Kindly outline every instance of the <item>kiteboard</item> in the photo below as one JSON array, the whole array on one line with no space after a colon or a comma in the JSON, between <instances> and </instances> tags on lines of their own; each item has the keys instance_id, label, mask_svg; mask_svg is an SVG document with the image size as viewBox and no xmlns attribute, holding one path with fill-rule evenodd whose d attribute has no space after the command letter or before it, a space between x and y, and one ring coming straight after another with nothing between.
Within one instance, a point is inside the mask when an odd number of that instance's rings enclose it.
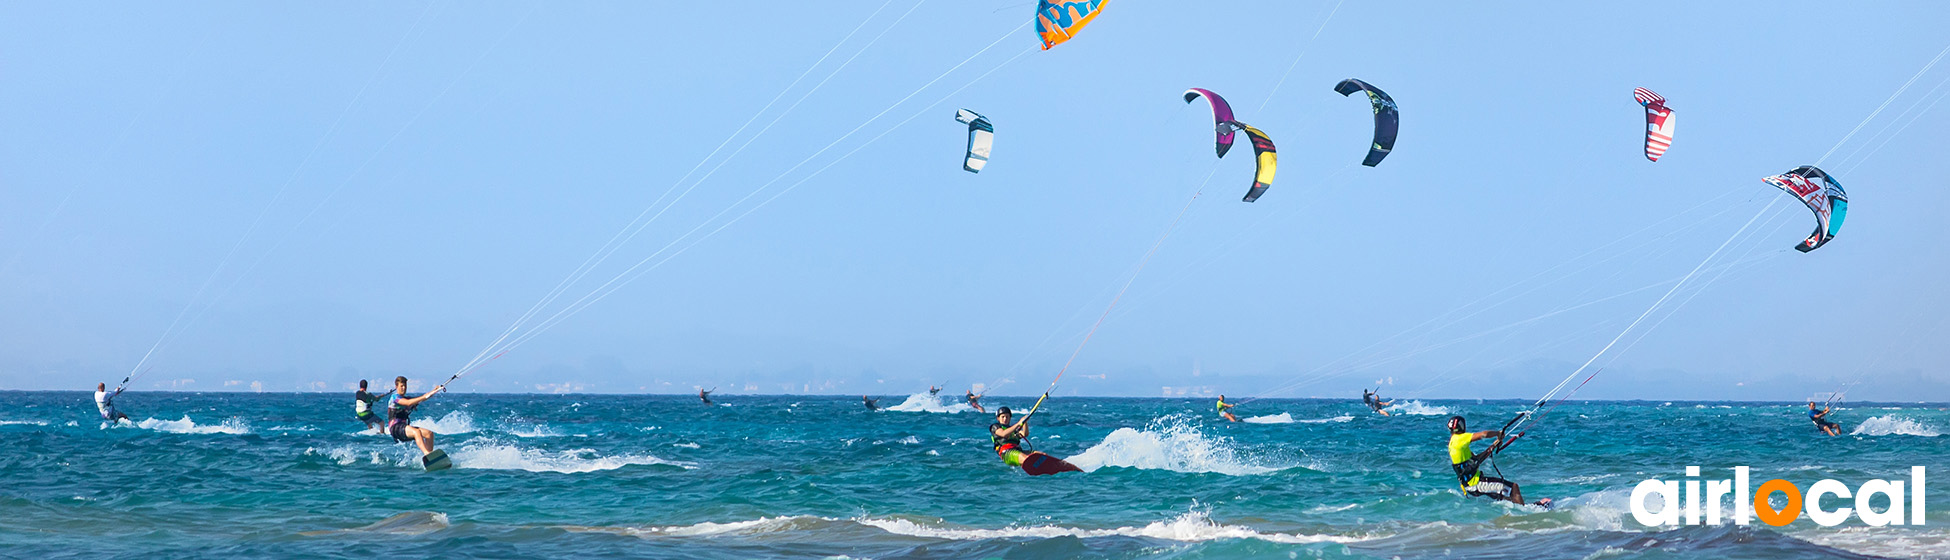
<instances>
[{"instance_id":1,"label":"kiteboard","mask_svg":"<svg viewBox=\"0 0 1950 560\"><path fill-rule=\"evenodd\" d=\"M427 472L433 472L447 469L453 467L453 463L445 451L437 449L423 456L423 464Z\"/></svg>"},{"instance_id":2,"label":"kiteboard","mask_svg":"<svg viewBox=\"0 0 1950 560\"><path fill-rule=\"evenodd\" d=\"M1023 457L1021 467L1027 475L1047 475L1065 472L1081 472L1081 469L1067 462L1040 452L1032 452Z\"/></svg>"}]
</instances>

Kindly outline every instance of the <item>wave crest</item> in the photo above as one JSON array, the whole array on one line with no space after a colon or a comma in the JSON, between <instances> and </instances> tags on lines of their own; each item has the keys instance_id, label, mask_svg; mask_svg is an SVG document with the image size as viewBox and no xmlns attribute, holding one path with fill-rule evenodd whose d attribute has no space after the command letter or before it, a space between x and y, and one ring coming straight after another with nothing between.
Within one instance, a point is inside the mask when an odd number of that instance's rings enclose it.
<instances>
[{"instance_id":1,"label":"wave crest","mask_svg":"<svg viewBox=\"0 0 1950 560\"><path fill-rule=\"evenodd\" d=\"M1416 415L1448 415L1452 413L1450 408L1443 406L1428 405L1418 400L1412 400L1396 404L1389 407L1401 414Z\"/></svg>"},{"instance_id":2,"label":"wave crest","mask_svg":"<svg viewBox=\"0 0 1950 560\"><path fill-rule=\"evenodd\" d=\"M940 396L922 392L908 396L902 403L889 407L884 407L883 410L903 412L920 412L956 414L975 410L969 405L961 402L947 403Z\"/></svg>"},{"instance_id":3,"label":"wave crest","mask_svg":"<svg viewBox=\"0 0 1950 560\"><path fill-rule=\"evenodd\" d=\"M240 418L234 417L224 420L221 424L213 425L198 425L186 415L179 420L159 420L152 417L135 423L133 427L170 433L189 434L247 434L251 433L249 426Z\"/></svg>"},{"instance_id":4,"label":"wave crest","mask_svg":"<svg viewBox=\"0 0 1950 560\"><path fill-rule=\"evenodd\" d=\"M1054 538L1061 537L1092 538L1117 536L1149 538L1184 542L1198 542L1222 539L1254 539L1277 543L1300 544L1327 542L1350 543L1364 539L1327 535L1298 535L1278 533L1263 533L1247 527L1220 524L1210 520L1206 512L1192 511L1169 520L1154 522L1141 527L1121 527L1105 529L1088 529L1054 526L1011 527L999 529L968 529L935 527L904 519L876 519L860 518L853 521L892 533L908 536L954 540L976 540L1018 538Z\"/></svg>"},{"instance_id":5,"label":"wave crest","mask_svg":"<svg viewBox=\"0 0 1950 560\"><path fill-rule=\"evenodd\" d=\"M444 435L449 435L471 433L477 430L472 415L463 410L454 410L436 419L414 421L411 425L430 430L437 434Z\"/></svg>"},{"instance_id":6,"label":"wave crest","mask_svg":"<svg viewBox=\"0 0 1950 560\"><path fill-rule=\"evenodd\" d=\"M1274 472L1285 468L1256 465L1242 459L1228 437L1204 435L1188 417L1175 415L1154 421L1142 431L1130 428L1119 428L1082 453L1065 459L1088 473L1107 466L1194 473L1215 473L1231 475L1254 475Z\"/></svg>"},{"instance_id":7,"label":"wave crest","mask_svg":"<svg viewBox=\"0 0 1950 560\"><path fill-rule=\"evenodd\" d=\"M1851 435L1881 436L1894 435L1904 435L1926 437L1936 437L1943 434L1935 428L1912 419L1895 416L1879 416L1869 418L1861 423L1852 431Z\"/></svg>"}]
</instances>

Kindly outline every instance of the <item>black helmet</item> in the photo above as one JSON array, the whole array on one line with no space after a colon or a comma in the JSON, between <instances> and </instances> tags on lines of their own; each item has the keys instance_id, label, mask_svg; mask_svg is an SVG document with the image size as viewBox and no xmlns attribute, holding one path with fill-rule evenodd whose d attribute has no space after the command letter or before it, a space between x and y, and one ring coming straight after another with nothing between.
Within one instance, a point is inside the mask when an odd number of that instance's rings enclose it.
<instances>
[{"instance_id":1,"label":"black helmet","mask_svg":"<svg viewBox=\"0 0 1950 560\"><path fill-rule=\"evenodd\" d=\"M1004 405L1003 407L999 407L997 411L996 415L1012 414L1010 409Z\"/></svg>"},{"instance_id":2,"label":"black helmet","mask_svg":"<svg viewBox=\"0 0 1950 560\"><path fill-rule=\"evenodd\" d=\"M1449 430L1453 433L1457 433L1463 431L1465 428L1465 420L1463 416L1450 416L1447 425Z\"/></svg>"}]
</instances>

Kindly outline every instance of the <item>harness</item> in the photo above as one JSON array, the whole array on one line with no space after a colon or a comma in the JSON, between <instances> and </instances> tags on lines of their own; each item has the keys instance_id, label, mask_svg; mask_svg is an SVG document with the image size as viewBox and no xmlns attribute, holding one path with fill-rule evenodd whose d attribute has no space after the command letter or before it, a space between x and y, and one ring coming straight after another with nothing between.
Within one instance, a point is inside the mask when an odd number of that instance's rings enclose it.
<instances>
[{"instance_id":1,"label":"harness","mask_svg":"<svg viewBox=\"0 0 1950 560\"><path fill-rule=\"evenodd\" d=\"M1492 455L1497 446L1492 445L1492 447L1474 455L1469 459L1460 463L1452 463L1452 467L1457 475L1460 487L1466 488L1470 486L1469 481L1480 473L1482 464Z\"/></svg>"},{"instance_id":2,"label":"harness","mask_svg":"<svg viewBox=\"0 0 1950 560\"><path fill-rule=\"evenodd\" d=\"M1002 438L995 435L997 428L1008 428L1009 426L999 423L992 423L989 433L994 451L1000 456L1006 454L1008 451L1022 449L1022 441L1020 437Z\"/></svg>"},{"instance_id":3,"label":"harness","mask_svg":"<svg viewBox=\"0 0 1950 560\"><path fill-rule=\"evenodd\" d=\"M390 429L398 425L403 425L410 422L410 416L413 410L414 406L402 406L397 404L398 400L404 395L395 395L394 400L390 401L387 406L388 428Z\"/></svg>"},{"instance_id":4,"label":"harness","mask_svg":"<svg viewBox=\"0 0 1950 560\"><path fill-rule=\"evenodd\" d=\"M374 395L364 390L359 390L355 395L355 415L360 418L366 418L372 415L371 405L382 398L382 396Z\"/></svg>"}]
</instances>

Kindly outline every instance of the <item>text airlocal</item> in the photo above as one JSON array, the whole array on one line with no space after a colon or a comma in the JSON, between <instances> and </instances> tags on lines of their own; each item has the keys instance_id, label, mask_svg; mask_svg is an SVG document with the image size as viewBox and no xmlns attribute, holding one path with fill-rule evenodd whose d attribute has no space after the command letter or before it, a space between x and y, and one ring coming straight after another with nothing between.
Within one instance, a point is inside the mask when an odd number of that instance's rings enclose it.
<instances>
[{"instance_id":1,"label":"text airlocal","mask_svg":"<svg viewBox=\"0 0 1950 560\"><path fill-rule=\"evenodd\" d=\"M1908 525L1925 525L1925 467L1911 467L1909 481L1869 480L1853 490L1840 481L1829 479L1820 480L1808 486L1805 493L1790 481L1779 479L1767 480L1750 494L1749 466L1733 467L1733 480L1699 480L1669 481L1650 478L1639 483L1630 494L1630 511L1635 520L1646 526L1719 525L1723 522L1721 499L1731 493L1733 508L1732 520L1737 525L1748 525L1754 516L1770 526L1784 526L1796 520L1804 511L1809 519L1822 526L1837 526L1853 515L1869 526L1904 525L1905 510L1908 514ZM1659 512L1646 511L1645 498L1659 495L1664 505ZM1836 500L1854 499L1853 507L1824 508L1824 498ZM1872 498L1878 495L1887 498L1887 507L1880 511L1871 508ZM1775 494L1785 495L1785 507L1774 509L1769 498ZM1686 477L1699 478L1700 467L1687 466Z\"/></svg>"}]
</instances>

